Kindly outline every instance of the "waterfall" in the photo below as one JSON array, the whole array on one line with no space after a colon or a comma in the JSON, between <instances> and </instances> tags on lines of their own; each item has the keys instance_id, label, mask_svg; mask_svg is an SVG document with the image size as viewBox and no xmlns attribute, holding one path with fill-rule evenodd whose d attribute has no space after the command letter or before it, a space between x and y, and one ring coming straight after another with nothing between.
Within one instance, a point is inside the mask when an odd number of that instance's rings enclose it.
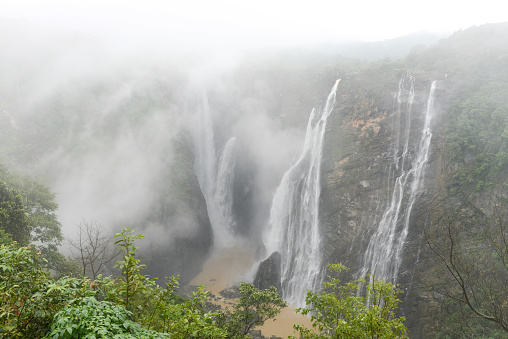
<instances>
[{"instance_id":1,"label":"waterfall","mask_svg":"<svg viewBox=\"0 0 508 339\"><path fill-rule=\"evenodd\" d=\"M195 158L194 169L204 196L208 204L209 199L212 200L216 176L215 172L216 154L214 143L214 137L211 112L209 106L207 93L203 89L202 91L200 101L197 108L197 123L195 123L196 129L194 135Z\"/></svg>"},{"instance_id":2,"label":"waterfall","mask_svg":"<svg viewBox=\"0 0 508 339\"><path fill-rule=\"evenodd\" d=\"M268 227L264 235L264 242L269 254L278 251L281 255L281 281L283 297L292 305L301 306L305 305L306 290L316 290L321 282L321 238L319 224L320 173L323 143L327 119L331 112L335 101L339 79L335 83L328 97L324 109L320 112L312 110L308 122L303 150L301 155L295 164L284 174L280 184L275 193L272 203Z\"/></svg>"},{"instance_id":3,"label":"waterfall","mask_svg":"<svg viewBox=\"0 0 508 339\"><path fill-rule=\"evenodd\" d=\"M405 131L402 151L400 152L399 145L400 139L398 133L394 147L392 168L395 179L389 202L377 229L371 238L364 256L363 266L360 273L362 277L371 272L376 278L391 282L396 284L399 268L402 260L401 256L403 248L409 229L409 225L412 209L421 190L423 182L425 169L428 159L432 135L430 126L434 111L434 95L437 81L432 82L426 109L423 113L423 124L419 141L415 148L415 155L411 162L409 149L410 133L409 135L411 110L414 96L414 78L406 74L400 81L397 97L398 103L398 121L397 126L400 134L400 116L404 110L406 116ZM403 100L407 103L406 110L402 109Z\"/></svg>"},{"instance_id":4,"label":"waterfall","mask_svg":"<svg viewBox=\"0 0 508 339\"><path fill-rule=\"evenodd\" d=\"M219 222L223 227L218 228L222 234L221 239L226 238L230 234L234 234L236 229L236 222L233 216L233 194L234 172L236 161L236 137L231 137L224 147L219 160L214 198L215 204L218 208L219 216Z\"/></svg>"},{"instance_id":5,"label":"waterfall","mask_svg":"<svg viewBox=\"0 0 508 339\"><path fill-rule=\"evenodd\" d=\"M401 166L403 172L405 167L408 153L410 135L409 137L411 125L411 113L414 100L414 88L415 78L409 74L404 74L399 81L399 87L396 98L397 102L397 113L396 140L392 148L393 150L393 164L397 171ZM404 141L402 153L399 157L400 141L400 135L403 128L404 132ZM404 113L405 117L405 126L401 128L401 118ZM403 103L407 103L404 108Z\"/></svg>"},{"instance_id":6,"label":"waterfall","mask_svg":"<svg viewBox=\"0 0 508 339\"><path fill-rule=\"evenodd\" d=\"M213 229L215 247L226 247L234 244L234 238L235 224L232 207L233 196L234 167L236 162L235 141L234 137L230 138L224 147L218 162L215 146L212 115L208 102L208 98L205 91L202 91L200 103L197 109L197 122L195 123L196 129L194 134L195 156L195 160L194 169L206 202L208 215Z\"/></svg>"}]
</instances>

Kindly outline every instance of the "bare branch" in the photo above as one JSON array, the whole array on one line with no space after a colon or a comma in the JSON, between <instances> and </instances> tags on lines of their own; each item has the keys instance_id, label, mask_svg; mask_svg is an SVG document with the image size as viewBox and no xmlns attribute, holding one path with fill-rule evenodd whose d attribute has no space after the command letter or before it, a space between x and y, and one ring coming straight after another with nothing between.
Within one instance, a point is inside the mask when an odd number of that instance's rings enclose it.
<instances>
[{"instance_id":1,"label":"bare branch","mask_svg":"<svg viewBox=\"0 0 508 339\"><path fill-rule=\"evenodd\" d=\"M67 239L71 246L71 253L76 260L80 261L83 267L83 275L88 275L94 280L99 274L104 273L109 263L115 259L120 254L119 250L116 246L112 246L112 242L113 236L108 233L103 226L94 221L90 222L83 220L77 225L77 241Z\"/></svg>"}]
</instances>

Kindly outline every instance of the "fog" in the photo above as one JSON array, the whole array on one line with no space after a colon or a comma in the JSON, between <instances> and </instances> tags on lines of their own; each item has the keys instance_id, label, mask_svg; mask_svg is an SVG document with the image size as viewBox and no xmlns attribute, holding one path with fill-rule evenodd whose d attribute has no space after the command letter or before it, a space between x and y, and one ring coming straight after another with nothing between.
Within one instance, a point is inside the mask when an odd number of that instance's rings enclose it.
<instances>
[{"instance_id":1,"label":"fog","mask_svg":"<svg viewBox=\"0 0 508 339\"><path fill-rule=\"evenodd\" d=\"M365 0L342 3L330 0L295 2L284 0L273 1L265 0L239 2L230 0L217 0L213 1L197 0L161 3L157 1L133 1L121 3L95 0L77 1L49 0L42 3L35 0L20 0L2 5L2 16L33 21L48 26L83 31L96 35L122 37L127 42L145 43L152 42L161 45L167 42L174 46L219 48L238 47L294 45L345 40L375 41L388 39L414 32L425 31L443 34L485 23L507 21L503 4L496 0L482 1L482 6L472 3L466 3L455 0L446 2L434 0L418 3L409 3L399 0L380 1Z\"/></svg>"},{"instance_id":2,"label":"fog","mask_svg":"<svg viewBox=\"0 0 508 339\"><path fill-rule=\"evenodd\" d=\"M243 173L234 192L244 200L235 203L239 225L237 232L257 242L266 223L273 194L282 176L301 153L307 119L313 107L321 105L338 74L313 75L311 69L318 63L323 68L332 63L336 55L322 56L323 47L347 42L383 40L422 31L443 35L478 23L503 21L493 3L480 9L461 3L463 16L455 18L455 5L427 2L419 9L405 9L406 2L355 2L342 9L336 2L322 1L304 4L261 1L244 3L229 1L191 1L161 7L154 2L118 5L89 1L85 3L20 1L2 6L0 17L0 75L0 112L8 116L12 124L11 133L20 145L0 154L1 160L18 171L37 177L54 191L59 205L58 216L66 236L73 236L76 223L82 220L94 220L114 231L129 226L147 235L147 246L171 246L181 238L203 237L203 221L196 213L196 205L186 200L197 181L194 173L189 178L196 132L202 122L196 108L206 94L213 126L216 157L229 138L237 137L237 173Z\"/></svg>"},{"instance_id":3,"label":"fog","mask_svg":"<svg viewBox=\"0 0 508 339\"><path fill-rule=\"evenodd\" d=\"M115 231L125 227L137 228L147 236L148 242L169 245L180 237L194 237L202 228L192 211L184 208L163 222L156 215L162 200L167 204L177 203L182 193L168 183L169 178L179 176L171 172L183 165L180 157L175 161L174 145L188 139L201 123L195 108L203 91L209 98L217 151L221 149L230 137L237 136L245 166L254 166L251 181L255 204L264 209L252 225L262 225L265 220L272 194L284 172L297 155L303 142L304 124L283 124L277 111L272 85L248 72L250 79L237 72L237 66L243 59L237 54L219 54L205 58L201 53L169 53L163 49L149 53L130 46L115 44L81 33L67 33L51 28L39 29L34 25L25 26L23 22L7 22L1 37L7 53L1 55L3 79L0 85L2 96L2 111L10 116L20 128L19 141L23 146L10 154L2 154L2 160L17 170L39 178L54 191L59 205L58 216L66 236L74 237L76 224L83 220L92 220ZM241 232L246 234L252 231L247 224ZM310 111L302 109L300 113L304 119Z\"/></svg>"}]
</instances>

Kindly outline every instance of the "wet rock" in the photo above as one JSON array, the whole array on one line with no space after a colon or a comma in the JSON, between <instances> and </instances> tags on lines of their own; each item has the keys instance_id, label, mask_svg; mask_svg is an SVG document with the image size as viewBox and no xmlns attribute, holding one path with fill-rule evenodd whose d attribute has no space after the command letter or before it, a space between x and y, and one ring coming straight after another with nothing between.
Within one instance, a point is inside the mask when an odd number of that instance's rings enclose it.
<instances>
[{"instance_id":1,"label":"wet rock","mask_svg":"<svg viewBox=\"0 0 508 339\"><path fill-rule=\"evenodd\" d=\"M238 289L238 286L234 285L236 286L226 288L218 293L224 298L227 299L232 299L239 298L241 295Z\"/></svg>"},{"instance_id":2,"label":"wet rock","mask_svg":"<svg viewBox=\"0 0 508 339\"><path fill-rule=\"evenodd\" d=\"M281 339L283 338L273 335L268 338L268 337L263 336L260 330L252 330L247 334L253 339Z\"/></svg>"},{"instance_id":3,"label":"wet rock","mask_svg":"<svg viewBox=\"0 0 508 339\"><path fill-rule=\"evenodd\" d=\"M265 260L261 262L255 276L253 284L257 288L262 290L270 288L271 286L275 286L279 294L283 293L282 292L281 283L281 274L280 270L281 262L281 254L278 252L273 252L270 257Z\"/></svg>"}]
</instances>

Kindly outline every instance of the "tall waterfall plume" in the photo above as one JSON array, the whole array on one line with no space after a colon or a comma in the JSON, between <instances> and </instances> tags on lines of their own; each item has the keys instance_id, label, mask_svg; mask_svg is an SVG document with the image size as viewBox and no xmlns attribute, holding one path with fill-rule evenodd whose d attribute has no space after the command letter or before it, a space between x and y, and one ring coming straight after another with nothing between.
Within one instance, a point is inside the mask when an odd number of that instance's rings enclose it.
<instances>
[{"instance_id":1,"label":"tall waterfall plume","mask_svg":"<svg viewBox=\"0 0 508 339\"><path fill-rule=\"evenodd\" d=\"M339 79L335 83L328 97L324 109L319 112L312 110L307 127L303 151L296 163L284 174L280 184L275 193L272 203L268 228L264 235L264 242L269 254L278 251L281 255L281 281L283 297L293 305L301 306L305 304L306 290L316 290L321 281L321 263L322 257L319 221L320 173L323 143L327 119L334 106Z\"/></svg>"},{"instance_id":2,"label":"tall waterfall plume","mask_svg":"<svg viewBox=\"0 0 508 339\"><path fill-rule=\"evenodd\" d=\"M194 135L195 153L195 172L205 199L206 200L207 210L214 234L214 246L219 248L234 245L234 241L235 221L232 207L233 195L234 168L236 163L235 138L230 138L222 150L221 155L217 161L218 152L215 149L212 114L208 102L208 98L204 90L201 95L200 105L198 107L198 120L196 123L197 128Z\"/></svg>"},{"instance_id":3,"label":"tall waterfall plume","mask_svg":"<svg viewBox=\"0 0 508 339\"><path fill-rule=\"evenodd\" d=\"M211 113L209 106L208 97L205 91L203 89L197 107L198 121L194 124L196 127L194 137L195 156L194 169L204 196L207 202L209 197L213 197L214 185L216 174L215 170L216 164L216 153L214 143L214 137Z\"/></svg>"},{"instance_id":4,"label":"tall waterfall plume","mask_svg":"<svg viewBox=\"0 0 508 339\"><path fill-rule=\"evenodd\" d=\"M218 208L219 218L218 222L222 225L221 232L228 234L235 234L236 222L233 213L233 194L234 172L236 161L236 137L231 137L227 142L223 149L219 160L216 181L216 185L214 195L214 199L215 203Z\"/></svg>"},{"instance_id":5,"label":"tall waterfall plume","mask_svg":"<svg viewBox=\"0 0 508 339\"><path fill-rule=\"evenodd\" d=\"M389 175L395 177L391 194L387 206L375 232L372 236L364 256L363 266L360 273L363 276L370 273L378 279L396 283L402 257L402 251L408 234L411 212L421 190L424 178L425 169L429 156L431 137L431 122L435 112L434 105L434 100L436 85L436 81L432 82L426 109L423 113L423 123L419 141L415 148L413 159L409 151L410 137L411 110L414 97L414 77L405 74L400 81L397 97L398 105L398 115L397 126L400 134L400 115L406 114L405 132L401 141L399 133L394 146L393 161ZM402 149L398 146L402 142Z\"/></svg>"}]
</instances>

